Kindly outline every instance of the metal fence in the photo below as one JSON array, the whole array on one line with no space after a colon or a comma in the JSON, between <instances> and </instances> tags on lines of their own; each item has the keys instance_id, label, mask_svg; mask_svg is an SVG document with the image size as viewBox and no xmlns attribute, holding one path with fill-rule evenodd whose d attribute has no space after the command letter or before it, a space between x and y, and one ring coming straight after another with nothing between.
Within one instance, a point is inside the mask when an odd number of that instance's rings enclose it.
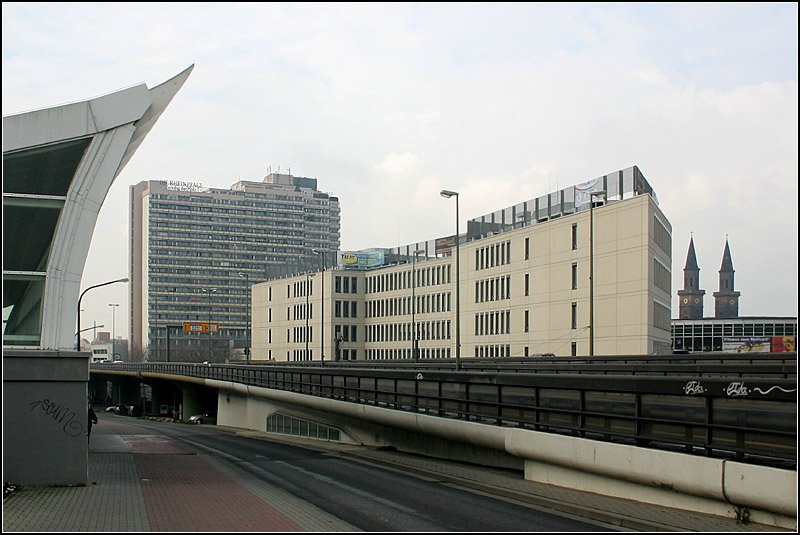
<instances>
[{"instance_id":1,"label":"metal fence","mask_svg":"<svg viewBox=\"0 0 800 535\"><path fill-rule=\"evenodd\" d=\"M591 439L796 469L797 417L797 378L682 375L668 376L505 372L381 369L326 366L309 367L244 365L170 364L92 364L91 371L144 372L214 379L387 408L493 425L514 427Z\"/></svg>"}]
</instances>

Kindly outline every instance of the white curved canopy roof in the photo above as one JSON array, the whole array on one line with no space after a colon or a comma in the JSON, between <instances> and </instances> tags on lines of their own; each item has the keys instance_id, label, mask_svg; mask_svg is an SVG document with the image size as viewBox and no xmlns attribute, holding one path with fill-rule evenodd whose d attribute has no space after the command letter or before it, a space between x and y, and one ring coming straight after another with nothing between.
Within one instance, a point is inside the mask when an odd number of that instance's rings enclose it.
<instances>
[{"instance_id":1,"label":"white curved canopy roof","mask_svg":"<svg viewBox=\"0 0 800 535\"><path fill-rule=\"evenodd\" d=\"M3 345L42 349L72 349L74 345L77 305L82 275L98 214L111 185L192 71L193 65L171 79L151 89L141 84L90 100L3 117Z\"/></svg>"}]
</instances>

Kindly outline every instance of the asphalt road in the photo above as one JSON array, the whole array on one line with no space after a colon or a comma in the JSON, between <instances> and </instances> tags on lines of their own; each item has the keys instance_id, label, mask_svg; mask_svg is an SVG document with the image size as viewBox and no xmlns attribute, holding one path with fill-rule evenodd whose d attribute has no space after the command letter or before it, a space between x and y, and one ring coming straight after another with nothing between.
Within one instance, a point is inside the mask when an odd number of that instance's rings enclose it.
<instances>
[{"instance_id":1,"label":"asphalt road","mask_svg":"<svg viewBox=\"0 0 800 535\"><path fill-rule=\"evenodd\" d=\"M403 473L397 470L338 456L332 453L276 442L240 436L213 426L198 426L124 418L129 424L153 434L161 434L199 451L237 464L259 479L294 495L362 530L371 532L394 531L433 532L456 531L507 532L530 531L565 532L611 531L609 527L601 526L541 511L527 505L462 489L441 481Z\"/></svg>"}]
</instances>

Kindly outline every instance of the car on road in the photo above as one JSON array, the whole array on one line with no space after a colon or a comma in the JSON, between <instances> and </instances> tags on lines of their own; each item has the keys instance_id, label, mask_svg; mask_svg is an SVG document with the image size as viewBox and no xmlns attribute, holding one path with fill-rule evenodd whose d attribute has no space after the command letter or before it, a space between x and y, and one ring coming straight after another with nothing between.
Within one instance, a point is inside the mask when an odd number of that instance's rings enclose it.
<instances>
[{"instance_id":1,"label":"car on road","mask_svg":"<svg viewBox=\"0 0 800 535\"><path fill-rule=\"evenodd\" d=\"M134 407L130 405L118 404L119 405L114 405L106 407L105 412L112 412L118 415L131 415Z\"/></svg>"},{"instance_id":2,"label":"car on road","mask_svg":"<svg viewBox=\"0 0 800 535\"><path fill-rule=\"evenodd\" d=\"M190 416L189 422L200 425L201 424L216 424L216 415L210 411L205 413Z\"/></svg>"}]
</instances>

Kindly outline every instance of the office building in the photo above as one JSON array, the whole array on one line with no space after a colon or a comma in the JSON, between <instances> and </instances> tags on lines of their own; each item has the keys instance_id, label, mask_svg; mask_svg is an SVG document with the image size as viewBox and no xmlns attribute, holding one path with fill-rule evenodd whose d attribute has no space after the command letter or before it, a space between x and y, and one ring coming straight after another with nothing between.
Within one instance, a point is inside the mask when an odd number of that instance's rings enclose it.
<instances>
[{"instance_id":1,"label":"office building","mask_svg":"<svg viewBox=\"0 0 800 535\"><path fill-rule=\"evenodd\" d=\"M654 192L637 167L632 167L470 220L458 243L460 263L456 274L455 235L391 249L341 252L336 267L259 283L253 286L253 359L289 360L369 360L454 357L458 338L464 357L534 356L538 354L577 355L647 354L670 349L671 225L660 209ZM592 289L589 267L594 264L594 285ZM449 213L453 205L443 205L443 214ZM460 283L457 307L455 281ZM460 310L458 326L454 311Z\"/></svg>"},{"instance_id":2,"label":"office building","mask_svg":"<svg viewBox=\"0 0 800 535\"><path fill-rule=\"evenodd\" d=\"M220 361L246 358L250 346L249 325L250 285L272 277L306 270L319 263L318 250L332 261L339 246L340 228L340 211L338 199L317 189L317 179L270 172L262 182L238 181L228 189L208 188L199 183L174 181L146 181L130 187L131 250L130 259L130 314L131 358L155 361Z\"/></svg>"}]
</instances>

